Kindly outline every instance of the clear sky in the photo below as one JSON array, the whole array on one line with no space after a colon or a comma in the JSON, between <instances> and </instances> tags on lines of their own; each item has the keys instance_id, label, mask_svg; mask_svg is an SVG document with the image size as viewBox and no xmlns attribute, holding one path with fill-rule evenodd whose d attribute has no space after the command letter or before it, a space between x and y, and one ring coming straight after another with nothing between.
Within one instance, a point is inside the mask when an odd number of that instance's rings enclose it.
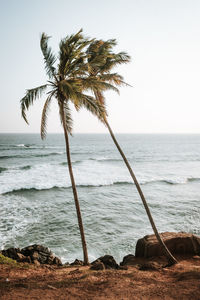
<instances>
[{"instance_id":1,"label":"clear sky","mask_svg":"<svg viewBox=\"0 0 200 300\"><path fill-rule=\"evenodd\" d=\"M53 37L50 42L53 49L57 52L59 39L76 32L82 27L86 36L104 39L115 38L119 41L115 51L126 51L133 57L130 64L118 68L116 71L122 74L126 80L132 87L121 88L120 96L112 92L106 94L109 117L109 121L114 131L120 133L200 133L200 0L72 0L0 0L0 15L1 61L0 80L1 84L0 103L0 132L39 132L42 106L45 98L37 101L28 114L30 125L28 126L21 118L19 101L25 95L25 90L46 83L46 77L39 43L41 33L44 32ZM74 131L83 133L94 132L105 133L106 129L94 117L83 111L78 114L74 111ZM57 114L58 114L56 106L52 106L48 124L48 132L62 132Z\"/></svg>"}]
</instances>

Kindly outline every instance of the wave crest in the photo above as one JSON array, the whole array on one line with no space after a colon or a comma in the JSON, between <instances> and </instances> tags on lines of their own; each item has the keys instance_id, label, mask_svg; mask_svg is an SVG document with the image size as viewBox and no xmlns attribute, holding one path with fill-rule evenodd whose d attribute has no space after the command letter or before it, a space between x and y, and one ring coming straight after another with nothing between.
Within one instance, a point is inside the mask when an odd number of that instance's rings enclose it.
<instances>
[{"instance_id":1,"label":"wave crest","mask_svg":"<svg viewBox=\"0 0 200 300\"><path fill-rule=\"evenodd\" d=\"M56 185L56 184L49 187L50 186L33 186L29 188L27 188L21 187L12 189L5 192L2 194L18 193L22 193L30 191L42 191L56 189L67 189L71 188L71 184L67 185ZM115 186L124 185L129 185L134 184L132 180L131 179L127 181L121 181L117 180L112 182L100 182L84 184L81 183L76 185L79 188L99 187L117 185ZM200 181L200 178L193 178L189 177L186 181L179 181L173 180L175 181L163 179L159 180L148 180L140 182L141 185L160 183L174 185L188 183L186 182Z\"/></svg>"},{"instance_id":2,"label":"wave crest","mask_svg":"<svg viewBox=\"0 0 200 300\"><path fill-rule=\"evenodd\" d=\"M23 192L29 190L35 190L33 191L42 190L50 190L56 188L65 188L63 189L71 188L71 184L68 177L68 182L64 180L57 180L57 177L53 173L51 180L46 182L43 177L39 175L42 171L44 167L36 169L40 179L36 181L32 180L35 176L35 168L34 173L29 174L31 181L27 180L26 170L29 170L33 167L30 165L24 165L14 169L24 171L25 180L23 181L10 182L10 185L6 178L4 185L3 183L0 187L0 194L4 194L16 192ZM98 173L94 176L89 176L89 174L87 178L82 173L78 173L77 180L77 187L84 188L94 187L113 186L123 186L127 185L134 184L131 177L124 177L122 176L113 178L108 176L107 178L103 176ZM176 178L161 178L139 178L139 183L142 185L164 184L171 185L189 184L190 183L200 181L200 177L192 177L184 178L186 177ZM0 173L5 171L10 170L10 168L0 168ZM54 164L48 172L54 172ZM59 164L62 165L67 165L66 161ZM58 174L61 174L62 169L60 169ZM72 163L78 163L81 161L76 161Z\"/></svg>"},{"instance_id":3,"label":"wave crest","mask_svg":"<svg viewBox=\"0 0 200 300\"><path fill-rule=\"evenodd\" d=\"M66 152L51 152L53 153L38 154L22 155L10 155L10 156L8 155L0 156L0 159L6 159L21 158L37 157L39 157L37 158L42 157L54 156L61 155L62 155Z\"/></svg>"}]
</instances>

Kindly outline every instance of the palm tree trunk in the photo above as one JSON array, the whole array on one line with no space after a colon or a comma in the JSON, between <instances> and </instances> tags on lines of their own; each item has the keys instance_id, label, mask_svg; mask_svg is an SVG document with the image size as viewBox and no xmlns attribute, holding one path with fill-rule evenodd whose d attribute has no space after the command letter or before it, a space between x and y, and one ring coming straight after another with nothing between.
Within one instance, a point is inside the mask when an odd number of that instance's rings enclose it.
<instances>
[{"instance_id":1,"label":"palm tree trunk","mask_svg":"<svg viewBox=\"0 0 200 300\"><path fill-rule=\"evenodd\" d=\"M79 228L81 237L82 245L84 260L84 264L87 265L89 264L87 248L87 246L85 238L84 230L81 213L78 197L76 186L73 174L71 159L69 143L69 140L68 133L64 124L65 124L64 119L64 112L62 109L63 114L62 119L63 119L64 137L65 135L66 150L68 166L70 177L72 187L74 198L77 215Z\"/></svg>"},{"instance_id":2,"label":"palm tree trunk","mask_svg":"<svg viewBox=\"0 0 200 300\"><path fill-rule=\"evenodd\" d=\"M144 206L150 222L155 235L162 248L164 253L168 260L170 266L177 263L177 261L166 246L161 237L156 227L149 208L143 193L137 180L127 159L121 148L118 143L106 119L105 118L105 123L114 142L124 161L135 184L135 185L140 196Z\"/></svg>"}]
</instances>

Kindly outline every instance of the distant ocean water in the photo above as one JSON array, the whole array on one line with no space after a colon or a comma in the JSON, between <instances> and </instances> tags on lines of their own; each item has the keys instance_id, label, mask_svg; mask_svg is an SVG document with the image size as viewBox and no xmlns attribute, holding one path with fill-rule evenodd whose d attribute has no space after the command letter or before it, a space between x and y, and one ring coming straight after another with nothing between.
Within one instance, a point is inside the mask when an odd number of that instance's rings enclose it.
<instances>
[{"instance_id":1,"label":"distant ocean water","mask_svg":"<svg viewBox=\"0 0 200 300\"><path fill-rule=\"evenodd\" d=\"M46 245L64 261L70 262L76 258L82 259L82 251L73 198L66 160L63 134L49 134L45 141L41 141L40 136L36 134L0 134L0 248L17 247L24 247L34 243ZM151 234L152 230L137 191L122 160L109 135L103 134L76 134L70 139L73 168L79 196L90 261L104 254L112 254L119 262L125 254L134 253L135 246L137 239L147 234ZM186 231L200 235L200 135L150 135L118 134L116 136L128 159L140 183L159 231Z\"/></svg>"}]
</instances>

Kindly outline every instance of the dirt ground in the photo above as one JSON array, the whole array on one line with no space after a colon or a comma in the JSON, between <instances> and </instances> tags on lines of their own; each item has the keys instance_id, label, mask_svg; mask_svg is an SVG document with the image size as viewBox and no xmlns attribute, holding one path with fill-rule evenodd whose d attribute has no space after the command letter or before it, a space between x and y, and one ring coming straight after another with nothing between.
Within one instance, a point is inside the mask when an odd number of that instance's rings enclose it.
<instances>
[{"instance_id":1,"label":"dirt ground","mask_svg":"<svg viewBox=\"0 0 200 300\"><path fill-rule=\"evenodd\" d=\"M172 299L176 299L180 300L189 299L193 300L200 299L200 256L186 257L179 258L179 263L171 267L154 270L141 271L137 267L129 266L127 270L109 270L93 271L86 267L64 267L36 266L32 265L29 267L23 264L17 267L13 267L6 265L0 265L0 299L4 300L42 299L48 299L69 300L79 299L83 300L88 299L96 300L105 299L115 299L120 300L131 299L160 299L165 300Z\"/></svg>"}]
</instances>

